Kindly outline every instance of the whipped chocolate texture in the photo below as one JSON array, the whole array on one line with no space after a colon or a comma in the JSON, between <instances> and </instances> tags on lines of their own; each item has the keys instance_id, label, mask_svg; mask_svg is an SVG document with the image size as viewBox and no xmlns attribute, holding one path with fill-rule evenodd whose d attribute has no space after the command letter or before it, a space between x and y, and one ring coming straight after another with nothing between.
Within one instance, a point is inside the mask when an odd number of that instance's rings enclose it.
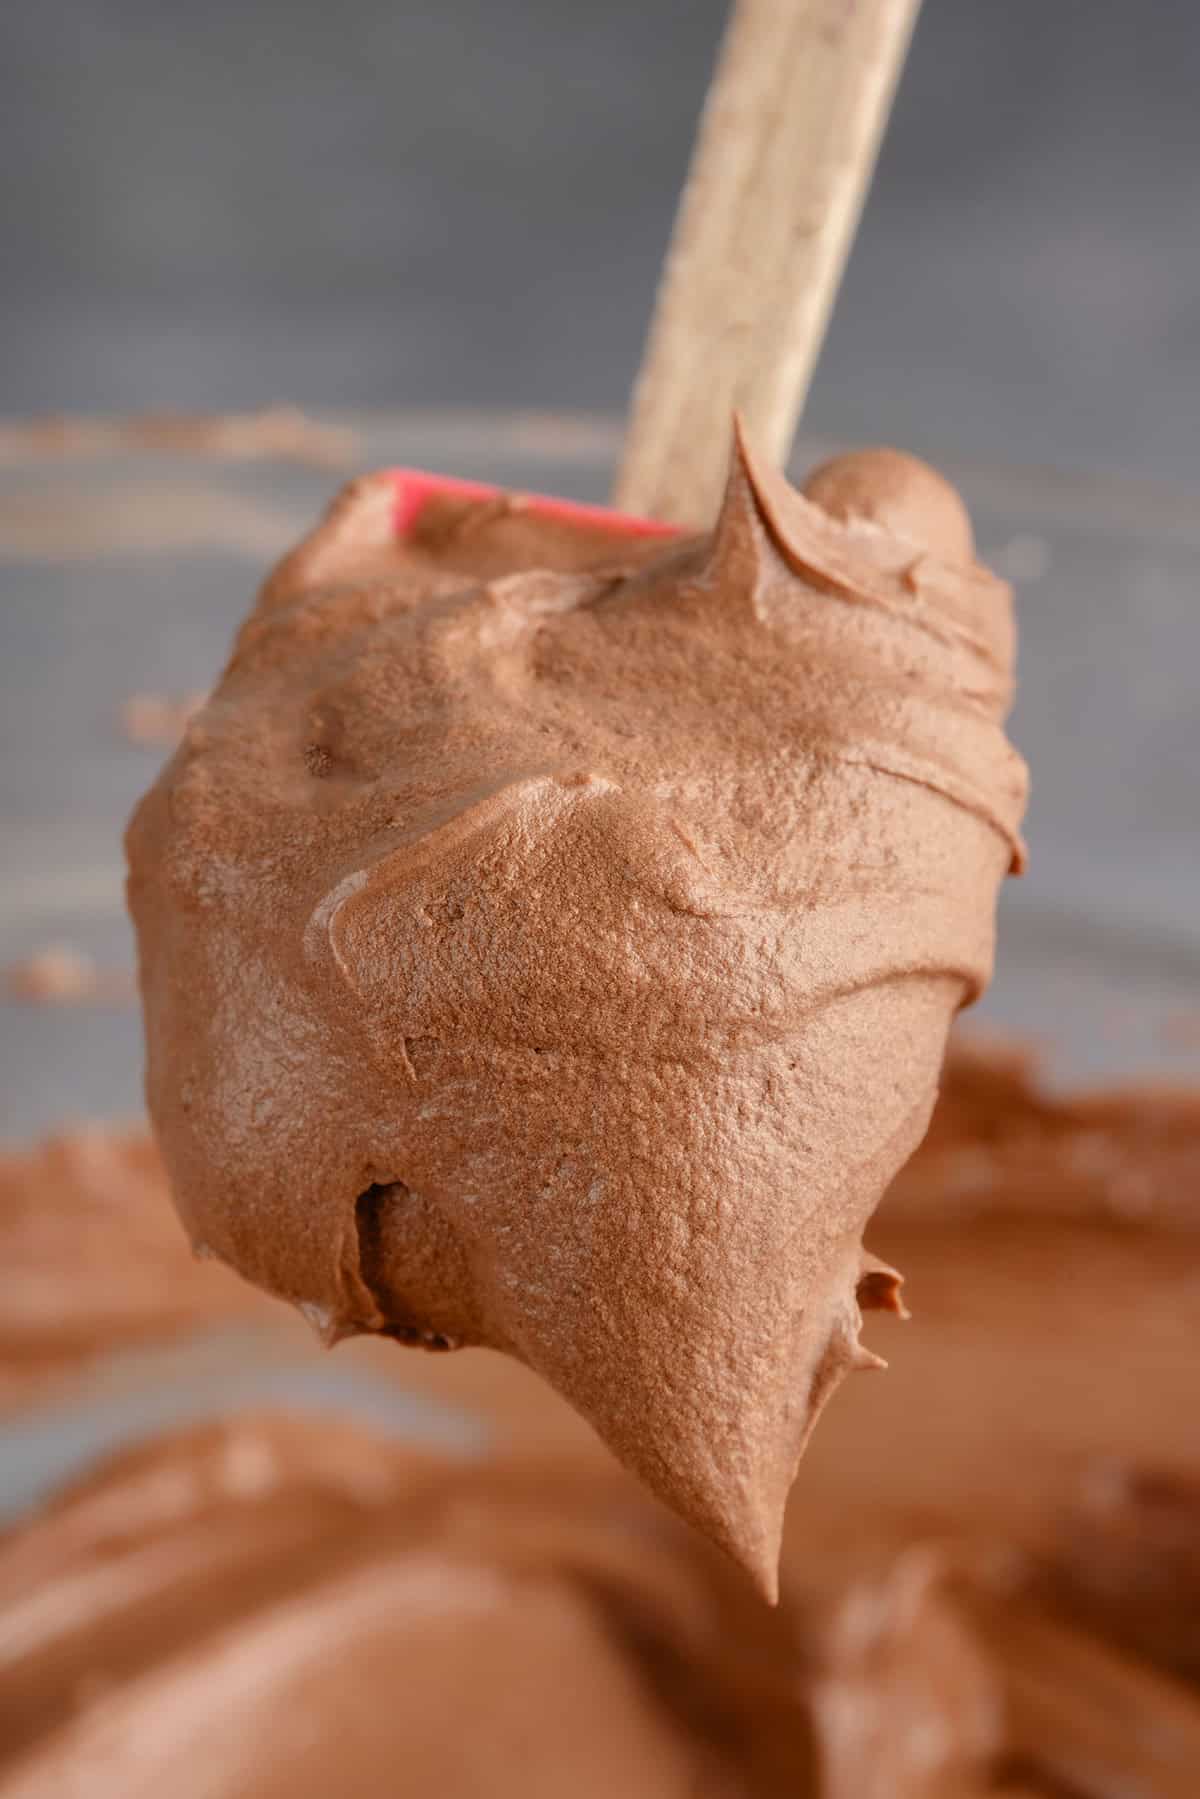
<instances>
[{"instance_id":1,"label":"whipped chocolate texture","mask_svg":"<svg viewBox=\"0 0 1200 1799\"><path fill-rule=\"evenodd\" d=\"M897 1334L887 1381L859 1383L818 1432L789 1512L783 1564L803 1559L816 1541L828 1557L832 1533L856 1552L869 1539L989 1532L1037 1553L1091 1555L1076 1518L1062 1538L1054 1521L1068 1493L1137 1494L1127 1518L1170 1542L1169 1512L1135 1471L1150 1470L1195 1491L1200 1478L1200 1432L1194 1428L1200 1363L1200 1089L1163 1082L1055 1094L1044 1085L1029 1050L972 1034L953 1039L929 1133L886 1194L871 1230L878 1252L904 1270L914 1324ZM1163 1637L1188 1626L1147 1586L1142 1597ZM1102 1543L1095 1551L1095 1580L1111 1581ZM1200 1509L1188 1526L1200 1551Z\"/></svg>"},{"instance_id":2,"label":"whipped chocolate texture","mask_svg":"<svg viewBox=\"0 0 1200 1799\"><path fill-rule=\"evenodd\" d=\"M770 1611L727 1563L615 1473L581 1476L532 1464L463 1465L422 1456L345 1422L266 1415L210 1424L117 1457L0 1541L0 1799L128 1798L168 1792L176 1799L297 1799L435 1792L447 1798L629 1794L635 1799L938 1799L983 1769L998 1739L995 1679L945 1595L935 1561L905 1556Z\"/></svg>"},{"instance_id":3,"label":"whipped chocolate texture","mask_svg":"<svg viewBox=\"0 0 1200 1799\"><path fill-rule=\"evenodd\" d=\"M865 1220L926 1129L951 1018L988 982L998 882L1019 860L1026 772L1002 731L1012 689L1013 627L1008 589L975 563L963 504L931 469L891 451L838 459L797 492L738 443L722 512L712 533L684 541L605 518L592 523L516 498L428 498L398 530L395 476L357 482L268 581L215 691L130 824L128 847L148 1046L147 1094L179 1209L194 1242L303 1309L328 1340L369 1331L436 1348L479 1343L518 1356L555 1386L650 1487L773 1590L785 1499L817 1412L848 1370L879 1363L858 1341L862 1307L898 1308L898 1277L862 1249Z\"/></svg>"},{"instance_id":4,"label":"whipped chocolate texture","mask_svg":"<svg viewBox=\"0 0 1200 1799\"><path fill-rule=\"evenodd\" d=\"M1200 1253L1200 1092L1149 1088L1051 1099L1022 1051L960 1042L952 1051L930 1134L886 1198L877 1224L884 1246L909 1269L919 1322L901 1337L888 1383L863 1383L820 1432L788 1521L778 1610L767 1609L727 1561L647 1499L590 1444L453 1462L332 1417L232 1417L121 1454L0 1537L0 1799L156 1794L251 1799L436 1788L441 1799L590 1791L822 1799L1192 1799L1200 1756L1200 1442L1194 1429ZM406 1359L408 1380L476 1369L481 1407L497 1376L520 1385L523 1371L497 1357ZM92 1283L116 1278L129 1234L114 1226L91 1250ZM546 1389L523 1395L529 1410L565 1411ZM1140 1173L1143 1204L1123 1202Z\"/></svg>"},{"instance_id":5,"label":"whipped chocolate texture","mask_svg":"<svg viewBox=\"0 0 1200 1799\"><path fill-rule=\"evenodd\" d=\"M217 1265L196 1260L169 1208L160 1157L144 1126L116 1128L93 1125L68 1128L27 1147L0 1148L0 1405L25 1405L43 1396L48 1387L95 1368L116 1353L149 1344L160 1345L208 1326L275 1310Z\"/></svg>"},{"instance_id":6,"label":"whipped chocolate texture","mask_svg":"<svg viewBox=\"0 0 1200 1799\"><path fill-rule=\"evenodd\" d=\"M731 1566L620 1476L517 1461L466 1463L425 1455L346 1421L262 1414L209 1423L118 1455L0 1538L0 1799L118 1798L320 1799L431 1791L449 1799L626 1794L637 1799L1077 1799L1189 1799L1200 1760L1200 1702L1193 1627L1200 1594L1200 1486L1113 1468L1101 1489L1063 1500L1059 1538L1035 1557L1010 1551L1001 1541L898 1542L808 1574L786 1573L779 1609L766 1608Z\"/></svg>"}]
</instances>

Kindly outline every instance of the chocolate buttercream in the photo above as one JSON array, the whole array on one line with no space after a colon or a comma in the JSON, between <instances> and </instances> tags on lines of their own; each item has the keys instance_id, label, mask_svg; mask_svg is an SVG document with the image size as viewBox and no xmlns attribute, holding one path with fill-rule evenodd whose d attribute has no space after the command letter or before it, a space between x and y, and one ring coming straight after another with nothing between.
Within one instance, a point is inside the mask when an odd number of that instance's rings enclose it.
<instances>
[{"instance_id":1,"label":"chocolate buttercream","mask_svg":"<svg viewBox=\"0 0 1200 1799\"><path fill-rule=\"evenodd\" d=\"M433 1790L445 1796L578 1793L790 1799L983 1799L984 1794L1185 1799L1200 1756L1200 1688L1171 1658L1194 1622L1194 1581L1171 1588L1186 1511L1193 1569L1197 1512L1176 1492L1171 1531L1110 1536L1086 1570L1088 1620L1079 1619L1075 1545L1033 1561L992 1541L898 1544L808 1577L786 1574L779 1610L766 1609L725 1562L616 1473L578 1473L530 1462L463 1464L421 1454L346 1422L261 1415L206 1425L119 1456L0 1541L0 1799L220 1794L222 1799L298 1799ZM1118 1577L1132 1551L1160 1606L1159 1627L1142 1641L1146 1593ZM1161 1483L1131 1471L1138 1490Z\"/></svg>"},{"instance_id":2,"label":"chocolate buttercream","mask_svg":"<svg viewBox=\"0 0 1200 1799\"><path fill-rule=\"evenodd\" d=\"M216 1264L197 1262L170 1209L160 1156L143 1126L120 1129L95 1125L63 1131L24 1149L0 1149L0 1403L25 1402L49 1382L77 1373L122 1349L165 1340L249 1311L266 1315L273 1310Z\"/></svg>"},{"instance_id":3,"label":"chocolate buttercream","mask_svg":"<svg viewBox=\"0 0 1200 1799\"><path fill-rule=\"evenodd\" d=\"M938 1103L921 1150L897 1176L889 1195L887 1217L913 1227L924 1221L943 1228L957 1216L965 1225L1027 1214L1030 1219L1098 1225L1151 1223L1166 1231L1200 1232L1200 1094L1194 1086L1157 1080L1062 1094L1051 1093L1041 1080L1036 1053L1026 1045L984 1036L957 1039L944 1069Z\"/></svg>"},{"instance_id":4,"label":"chocolate buttercream","mask_svg":"<svg viewBox=\"0 0 1200 1799\"><path fill-rule=\"evenodd\" d=\"M825 1799L927 1799L961 1789L995 1750L999 1723L994 1680L947 1600L932 1559L907 1557L828 1592L790 1592L779 1612L767 1610L726 1563L616 1475L579 1477L530 1465L466 1466L423 1457L349 1425L262 1416L207 1426L120 1457L0 1543L0 1796L216 1793L229 1799L436 1791L449 1799L475 1794L820 1795Z\"/></svg>"},{"instance_id":5,"label":"chocolate buttercream","mask_svg":"<svg viewBox=\"0 0 1200 1799\"><path fill-rule=\"evenodd\" d=\"M763 1609L726 1564L608 1468L508 1451L502 1465L453 1465L332 1420L234 1420L126 1454L0 1542L0 1795L205 1790L190 1783L220 1776L222 1798L343 1789L373 1757L381 1782L418 1773L444 1793L586 1790L592 1771L631 1792L797 1793L845 1799L975 1799L976 1794L1189 1799L1200 1760L1200 1443L1195 1432L1200 1094L1149 1088L1051 1098L1022 1050L960 1042L948 1061L933 1127L882 1206L881 1241L909 1267L917 1321L897 1346L890 1392L866 1382L821 1434L790 1518L779 1611ZM115 1285L132 1236L117 1212L116 1162L108 1172L111 1223L75 1262L97 1291ZM163 1176L145 1142L126 1204L170 1227ZM86 1164L42 1156L39 1213L64 1205ZM464 1624L463 1585L480 1575L498 1596L493 1611ZM494 1400L500 1358L452 1358L479 1382L479 1404ZM73 1251L69 1220L54 1242L39 1238L45 1268ZM408 1380L452 1372L445 1358L405 1363ZM1148 1203L1111 1205L1140 1167ZM377 1631L364 1568L395 1616ZM433 1559L438 1571L416 1606L410 1575ZM220 1763L195 1752L197 1740L233 1745ZM525 1686L536 1688L539 1717L529 1723ZM608 1760L610 1738L639 1761Z\"/></svg>"},{"instance_id":6,"label":"chocolate buttercream","mask_svg":"<svg viewBox=\"0 0 1200 1799\"><path fill-rule=\"evenodd\" d=\"M148 1042L148 1098L180 1210L195 1241L302 1308L328 1338L373 1331L432 1347L481 1343L519 1356L556 1386L649 1485L772 1588L785 1498L816 1415L849 1368L879 1365L858 1342L861 1305L895 1306L896 1278L862 1250L862 1225L927 1126L950 1020L990 976L997 882L1019 858L1025 771L1001 729L1011 692L1013 630L1008 589L969 560L958 498L907 458L914 540L889 466L885 530L859 501L855 458L820 472L818 493L852 492L844 521L797 493L738 447L720 519L711 535L665 546L641 529L569 523L513 498L428 503L398 541L392 478L360 481L267 583L216 690L131 822L128 843Z\"/></svg>"}]
</instances>

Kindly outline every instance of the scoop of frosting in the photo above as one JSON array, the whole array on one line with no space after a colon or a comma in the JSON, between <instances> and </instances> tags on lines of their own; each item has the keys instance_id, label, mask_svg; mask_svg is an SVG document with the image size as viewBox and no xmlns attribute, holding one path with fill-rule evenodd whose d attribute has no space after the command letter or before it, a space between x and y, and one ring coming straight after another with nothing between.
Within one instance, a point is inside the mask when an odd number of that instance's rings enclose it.
<instances>
[{"instance_id":1,"label":"scoop of frosting","mask_svg":"<svg viewBox=\"0 0 1200 1799\"><path fill-rule=\"evenodd\" d=\"M268 581L219 684L129 827L130 897L139 940L151 1110L181 1213L194 1241L303 1309L327 1338L372 1331L432 1347L482 1343L522 1358L574 1403L628 1467L773 1589L785 1497L816 1414L848 1369L878 1365L858 1341L862 1305L896 1306L897 1279L862 1250L863 1224L927 1125L950 1018L990 977L997 883L1019 860L1025 772L1001 728L1011 695L1013 632L1009 591L979 566L920 543L931 477L914 464L912 535L903 535L895 466L881 523L864 503L853 457L817 484L855 497L842 519L756 465L740 441L716 529L688 541L562 518L515 498L427 501L398 535L394 479L360 481Z\"/></svg>"}]
</instances>

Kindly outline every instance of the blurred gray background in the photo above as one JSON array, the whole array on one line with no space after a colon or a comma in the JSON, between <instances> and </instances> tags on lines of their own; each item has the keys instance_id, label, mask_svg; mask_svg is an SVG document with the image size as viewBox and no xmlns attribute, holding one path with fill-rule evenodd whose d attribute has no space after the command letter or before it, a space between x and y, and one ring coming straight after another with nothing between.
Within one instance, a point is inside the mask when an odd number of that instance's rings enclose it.
<instances>
[{"instance_id":1,"label":"blurred gray background","mask_svg":"<svg viewBox=\"0 0 1200 1799\"><path fill-rule=\"evenodd\" d=\"M287 400L311 406L623 407L724 9L719 0L422 0L204 0L44 0L0 9L0 167L4 168L1 410L227 407ZM814 432L897 440L934 452L1196 479L1199 303L1200 8L1185 0L927 0L808 416Z\"/></svg>"}]
</instances>

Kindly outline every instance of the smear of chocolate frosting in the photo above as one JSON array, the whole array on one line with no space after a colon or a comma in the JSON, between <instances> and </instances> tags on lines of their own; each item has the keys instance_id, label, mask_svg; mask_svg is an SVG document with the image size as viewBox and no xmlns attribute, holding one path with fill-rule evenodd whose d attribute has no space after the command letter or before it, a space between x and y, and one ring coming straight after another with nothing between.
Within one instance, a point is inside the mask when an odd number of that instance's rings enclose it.
<instances>
[{"instance_id":1,"label":"smear of chocolate frosting","mask_svg":"<svg viewBox=\"0 0 1200 1799\"><path fill-rule=\"evenodd\" d=\"M170 1209L159 1154L142 1125L123 1129L96 1125L65 1130L25 1148L0 1149L0 1403L25 1402L50 1383L138 1344L160 1344L191 1329L247 1313L270 1311L220 1266L195 1260Z\"/></svg>"},{"instance_id":2,"label":"smear of chocolate frosting","mask_svg":"<svg viewBox=\"0 0 1200 1799\"><path fill-rule=\"evenodd\" d=\"M780 1608L767 1609L725 1561L614 1472L581 1474L535 1463L457 1464L409 1450L348 1422L266 1415L210 1424L121 1455L0 1539L0 1799L132 1799L165 1791L184 1799L301 1799L435 1791L445 1798L627 1793L638 1799L967 1799L1038 1794L1044 1799L1185 1799L1200 1762L1200 1687L1174 1654L1195 1616L1196 1493L1174 1492L1171 1530L1141 1536L1131 1513L1090 1542L1086 1623L1078 1618L1078 1552L1062 1543L1035 1564L986 1541L952 1547L912 1542L784 1582ZM1186 1535L1190 1578L1172 1587ZM1143 1471L1128 1471L1131 1488L1162 1485ZM1147 1589L1155 1595L1156 1628L1146 1633ZM1141 1581L1122 1579L1135 1555Z\"/></svg>"},{"instance_id":3,"label":"smear of chocolate frosting","mask_svg":"<svg viewBox=\"0 0 1200 1799\"><path fill-rule=\"evenodd\" d=\"M817 1413L849 1368L879 1365L858 1340L861 1306L895 1306L897 1278L862 1250L864 1221L926 1128L951 1017L990 977L997 884L1019 860L1025 772L1001 728L1011 698L1013 637L1009 590L973 562L963 504L930 469L892 452L832 464L813 478L814 504L738 444L720 520L710 535L678 543L562 524L518 500L433 503L397 542L389 478L357 482L268 581L216 691L133 819L128 844L148 1043L147 1094L180 1211L194 1240L305 1311L329 1339L369 1331L432 1347L482 1343L520 1357L558 1388L648 1485L773 1589L784 1501Z\"/></svg>"},{"instance_id":4,"label":"smear of chocolate frosting","mask_svg":"<svg viewBox=\"0 0 1200 1799\"><path fill-rule=\"evenodd\" d=\"M0 419L0 466L15 466L47 460L100 457L122 453L188 455L234 461L269 460L291 461L321 467L344 466L353 460L358 448L353 432L308 417L293 407L275 406L256 413L216 415L173 413L112 416L49 414L38 417Z\"/></svg>"},{"instance_id":5,"label":"smear of chocolate frosting","mask_svg":"<svg viewBox=\"0 0 1200 1799\"><path fill-rule=\"evenodd\" d=\"M898 1174L890 1192L887 1217L906 1225L944 1227L957 1218L964 1227L1002 1221L1022 1211L1045 1223L1126 1226L1153 1224L1164 1230L1200 1233L1200 1094L1194 1086L1157 1080L1063 1094L1049 1093L1040 1081L1036 1055L1028 1045L984 1036L960 1037L952 1047L930 1128L918 1154Z\"/></svg>"},{"instance_id":6,"label":"smear of chocolate frosting","mask_svg":"<svg viewBox=\"0 0 1200 1799\"><path fill-rule=\"evenodd\" d=\"M1196 1397L1200 1094L1148 1088L1052 1099L1020 1049L961 1041L951 1052L932 1129L880 1211L880 1237L909 1270L917 1321L900 1339L889 1383L864 1383L821 1432L789 1519L779 1610L767 1611L728 1565L588 1451L455 1465L334 1420L235 1419L124 1454L0 1541L0 1798L212 1791L227 1799L393 1790L411 1774L443 1795L599 1791L820 1795L822 1799L1191 1798L1200 1761L1200 1439L1190 1425ZM60 1151L25 1157L24 1258L4 1263L40 1275L44 1346L74 1311L102 1336L92 1297L129 1291L121 1267L157 1217L163 1304L188 1268L150 1145L132 1139L106 1164L105 1228L83 1234L89 1161ZM1137 1212L1110 1203L1140 1169L1146 1201ZM509 1364L465 1357L484 1393ZM451 1371L445 1358L405 1362L406 1379ZM18 1290L17 1273L0 1276L5 1308ZM210 1267L214 1291L239 1284Z\"/></svg>"},{"instance_id":7,"label":"smear of chocolate frosting","mask_svg":"<svg viewBox=\"0 0 1200 1799\"><path fill-rule=\"evenodd\" d=\"M792 1592L778 1613L765 1607L731 1568L617 1475L582 1477L529 1465L465 1466L424 1458L347 1424L260 1416L211 1425L124 1455L0 1543L0 1796L17 1799L74 1793L272 1799L435 1791L449 1799L485 1794L560 1795L819 1795L832 1799L933 1799L980 1768L997 1743L998 1715L993 1677L945 1598L930 1557L903 1558L828 1592Z\"/></svg>"}]
</instances>

